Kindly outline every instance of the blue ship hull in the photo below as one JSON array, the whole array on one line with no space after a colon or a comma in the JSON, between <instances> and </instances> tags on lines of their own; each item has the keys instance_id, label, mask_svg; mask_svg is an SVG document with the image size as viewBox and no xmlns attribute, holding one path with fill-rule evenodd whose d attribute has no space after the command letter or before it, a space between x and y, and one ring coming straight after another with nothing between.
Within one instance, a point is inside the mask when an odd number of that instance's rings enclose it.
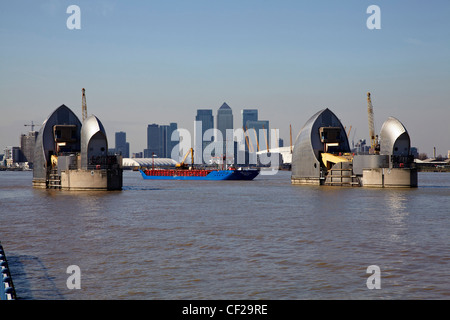
<instances>
[{"instance_id":1,"label":"blue ship hull","mask_svg":"<svg viewBox=\"0 0 450 320\"><path fill-rule=\"evenodd\" d=\"M210 180L214 181L225 180L252 180L259 174L259 170L247 169L242 170L213 170L204 176L185 175L181 175L175 174L166 176L160 175L147 175L143 170L139 170L143 178L147 180Z\"/></svg>"}]
</instances>

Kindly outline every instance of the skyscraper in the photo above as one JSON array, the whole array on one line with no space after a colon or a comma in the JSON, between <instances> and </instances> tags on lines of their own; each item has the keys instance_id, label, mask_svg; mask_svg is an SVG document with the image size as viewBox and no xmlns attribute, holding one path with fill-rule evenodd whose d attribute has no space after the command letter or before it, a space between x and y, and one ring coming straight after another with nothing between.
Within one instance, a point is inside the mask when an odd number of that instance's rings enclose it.
<instances>
[{"instance_id":1,"label":"skyscraper","mask_svg":"<svg viewBox=\"0 0 450 320\"><path fill-rule=\"evenodd\" d=\"M211 109L199 109L198 108L197 113L195 120L197 121L201 121L202 123L202 132L204 133L206 130L214 128L214 120L213 113Z\"/></svg>"},{"instance_id":2,"label":"skyscraper","mask_svg":"<svg viewBox=\"0 0 450 320\"><path fill-rule=\"evenodd\" d=\"M203 137L205 132L209 129L214 129L214 120L213 113L211 109L198 109L195 119L198 123L199 121L202 129L198 131L196 129L194 140L196 144L195 147L196 152L194 154L196 161L203 163L203 152L207 145L211 143L210 141L203 141ZM199 156L198 152L202 152ZM202 136L196 136L201 135ZM199 146L196 145L199 144ZM201 149L200 147L201 144Z\"/></svg>"},{"instance_id":3,"label":"skyscraper","mask_svg":"<svg viewBox=\"0 0 450 320\"><path fill-rule=\"evenodd\" d=\"M170 138L168 139L168 132L169 126L167 125L160 125L159 128L159 150L157 154L159 158L167 158L167 151L169 146L168 145L168 141Z\"/></svg>"},{"instance_id":4,"label":"skyscraper","mask_svg":"<svg viewBox=\"0 0 450 320\"><path fill-rule=\"evenodd\" d=\"M168 151L167 158L171 158L175 160L178 161L179 155L179 134L173 132L176 132L178 128L176 123L171 123L169 124L168 135ZM176 141L172 141L172 137L174 140ZM173 154L173 158L172 157Z\"/></svg>"},{"instance_id":5,"label":"skyscraper","mask_svg":"<svg viewBox=\"0 0 450 320\"><path fill-rule=\"evenodd\" d=\"M115 133L115 152L122 155L123 158L129 158L129 144L130 143L126 142L126 133L121 131Z\"/></svg>"},{"instance_id":6,"label":"skyscraper","mask_svg":"<svg viewBox=\"0 0 450 320\"><path fill-rule=\"evenodd\" d=\"M156 157L160 157L159 153L160 151L160 134L159 125L155 124L152 124L147 126L147 149L144 149L144 158L150 158L154 155Z\"/></svg>"},{"instance_id":7,"label":"skyscraper","mask_svg":"<svg viewBox=\"0 0 450 320\"><path fill-rule=\"evenodd\" d=\"M22 158L23 158L21 162L28 162L31 166L34 161L34 151L36 140L38 133L37 131L31 131L27 134L29 135L22 134L20 138L21 144L20 148L22 153Z\"/></svg>"},{"instance_id":8,"label":"skyscraper","mask_svg":"<svg viewBox=\"0 0 450 320\"><path fill-rule=\"evenodd\" d=\"M233 129L233 118L232 109L224 102L217 112L217 121L216 128L221 132L223 144L223 155L227 154L227 149L229 154L233 152L234 144L233 140L228 141L227 134L227 129Z\"/></svg>"},{"instance_id":9,"label":"skyscraper","mask_svg":"<svg viewBox=\"0 0 450 320\"><path fill-rule=\"evenodd\" d=\"M250 121L257 121L258 119L258 110L256 109L245 109L241 111L242 117L242 126L244 130L247 130L247 122Z\"/></svg>"},{"instance_id":10,"label":"skyscraper","mask_svg":"<svg viewBox=\"0 0 450 320\"><path fill-rule=\"evenodd\" d=\"M171 158L172 154L172 151L176 148L175 152L178 156L178 150L179 138L176 134L174 137L175 141L172 141L172 135L177 129L177 123L171 123L168 125L162 125L154 124L148 125L147 130L147 147L144 151L144 158L150 158L154 155L155 157L162 158ZM175 155L174 160L178 161L179 159Z\"/></svg>"},{"instance_id":11,"label":"skyscraper","mask_svg":"<svg viewBox=\"0 0 450 320\"><path fill-rule=\"evenodd\" d=\"M254 151L265 150L267 149L267 145L270 145L269 125L269 121L265 120L256 120L258 121L249 120L247 123L247 129L249 136L249 140L251 141L252 145ZM260 133L264 135L260 137Z\"/></svg>"},{"instance_id":12,"label":"skyscraper","mask_svg":"<svg viewBox=\"0 0 450 320\"><path fill-rule=\"evenodd\" d=\"M226 137L226 130L229 129L233 129L233 118L232 109L225 103L223 103L221 107L219 109L217 113L217 128L222 134L223 139L227 138Z\"/></svg>"},{"instance_id":13,"label":"skyscraper","mask_svg":"<svg viewBox=\"0 0 450 320\"><path fill-rule=\"evenodd\" d=\"M171 141L173 132L177 130L177 123L171 123L168 125L159 125L159 146L160 150L158 154L158 158L172 158L172 151L174 151L174 148L178 146L179 140L177 140L178 136L174 136L175 141ZM178 156L174 156L174 160L178 160ZM179 149L175 150L176 155L178 155L178 150Z\"/></svg>"},{"instance_id":14,"label":"skyscraper","mask_svg":"<svg viewBox=\"0 0 450 320\"><path fill-rule=\"evenodd\" d=\"M270 146L269 121L265 120L258 120L258 109L243 109L242 112L242 121L243 129L247 132L249 147L246 144L246 151L250 150L251 151L255 152L259 150L263 150L267 149L267 144L269 144ZM260 139L260 132L266 133Z\"/></svg>"}]
</instances>

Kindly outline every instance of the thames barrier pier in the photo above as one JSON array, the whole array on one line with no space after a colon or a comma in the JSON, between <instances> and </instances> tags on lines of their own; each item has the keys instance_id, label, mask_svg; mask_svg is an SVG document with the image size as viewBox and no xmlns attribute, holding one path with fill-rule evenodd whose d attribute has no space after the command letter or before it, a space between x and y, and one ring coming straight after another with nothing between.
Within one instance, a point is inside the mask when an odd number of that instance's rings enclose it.
<instances>
[{"instance_id":1,"label":"thames barrier pier","mask_svg":"<svg viewBox=\"0 0 450 320\"><path fill-rule=\"evenodd\" d=\"M34 156L33 181L33 187L69 190L121 190L123 177L122 161L121 156L108 156L108 143L105 129L99 119L93 115L87 118L81 123L77 116L65 105L61 105L45 120L37 136Z\"/></svg>"},{"instance_id":2,"label":"thames barrier pier","mask_svg":"<svg viewBox=\"0 0 450 320\"><path fill-rule=\"evenodd\" d=\"M327 108L316 113L305 124L298 135L296 140L292 158L292 167L291 184L304 184L361 187L417 187L417 170L414 166L413 157L410 151L410 138L406 129L398 119L390 117L384 122L380 134L380 140L373 144L373 153L357 155L351 153L347 135L344 126L332 111Z\"/></svg>"}]
</instances>

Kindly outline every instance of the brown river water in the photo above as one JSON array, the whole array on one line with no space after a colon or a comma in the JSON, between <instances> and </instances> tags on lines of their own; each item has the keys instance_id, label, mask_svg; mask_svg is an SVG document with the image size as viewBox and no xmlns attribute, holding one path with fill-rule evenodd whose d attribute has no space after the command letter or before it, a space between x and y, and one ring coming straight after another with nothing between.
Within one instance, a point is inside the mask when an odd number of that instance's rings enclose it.
<instances>
[{"instance_id":1,"label":"brown river water","mask_svg":"<svg viewBox=\"0 0 450 320\"><path fill-rule=\"evenodd\" d=\"M123 191L105 192L76 192L34 189L31 185L32 172L0 172L0 238L8 260L18 299L251 299L450 299L450 173L419 173L419 187L412 189L382 189L300 186L290 185L290 172L280 172L273 176L259 176L253 181L144 181L137 172L126 171ZM369 289L367 268L372 265L379 266L380 289ZM70 274L66 268L78 265L80 289L70 289L67 283Z\"/></svg>"}]
</instances>

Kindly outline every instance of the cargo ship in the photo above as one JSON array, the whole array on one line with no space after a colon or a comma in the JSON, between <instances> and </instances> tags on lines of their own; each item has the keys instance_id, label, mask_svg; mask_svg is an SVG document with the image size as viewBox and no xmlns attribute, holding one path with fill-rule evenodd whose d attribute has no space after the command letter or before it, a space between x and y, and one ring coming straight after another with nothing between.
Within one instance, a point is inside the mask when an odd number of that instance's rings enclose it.
<instances>
[{"instance_id":1,"label":"cargo ship","mask_svg":"<svg viewBox=\"0 0 450 320\"><path fill-rule=\"evenodd\" d=\"M150 180L224 180L252 180L259 174L260 170L258 169L246 169L229 167L222 169L197 169L193 167L189 167L185 162L187 156L190 152L192 159L191 163L193 163L193 150L191 148L184 158L182 162L176 165L176 168L172 169L155 169L152 165L152 169L139 169L143 179Z\"/></svg>"},{"instance_id":2,"label":"cargo ship","mask_svg":"<svg viewBox=\"0 0 450 320\"><path fill-rule=\"evenodd\" d=\"M259 174L259 170L255 169L228 169L224 170L212 169L157 169L145 170L139 169L143 179L154 180L253 180Z\"/></svg>"}]
</instances>

